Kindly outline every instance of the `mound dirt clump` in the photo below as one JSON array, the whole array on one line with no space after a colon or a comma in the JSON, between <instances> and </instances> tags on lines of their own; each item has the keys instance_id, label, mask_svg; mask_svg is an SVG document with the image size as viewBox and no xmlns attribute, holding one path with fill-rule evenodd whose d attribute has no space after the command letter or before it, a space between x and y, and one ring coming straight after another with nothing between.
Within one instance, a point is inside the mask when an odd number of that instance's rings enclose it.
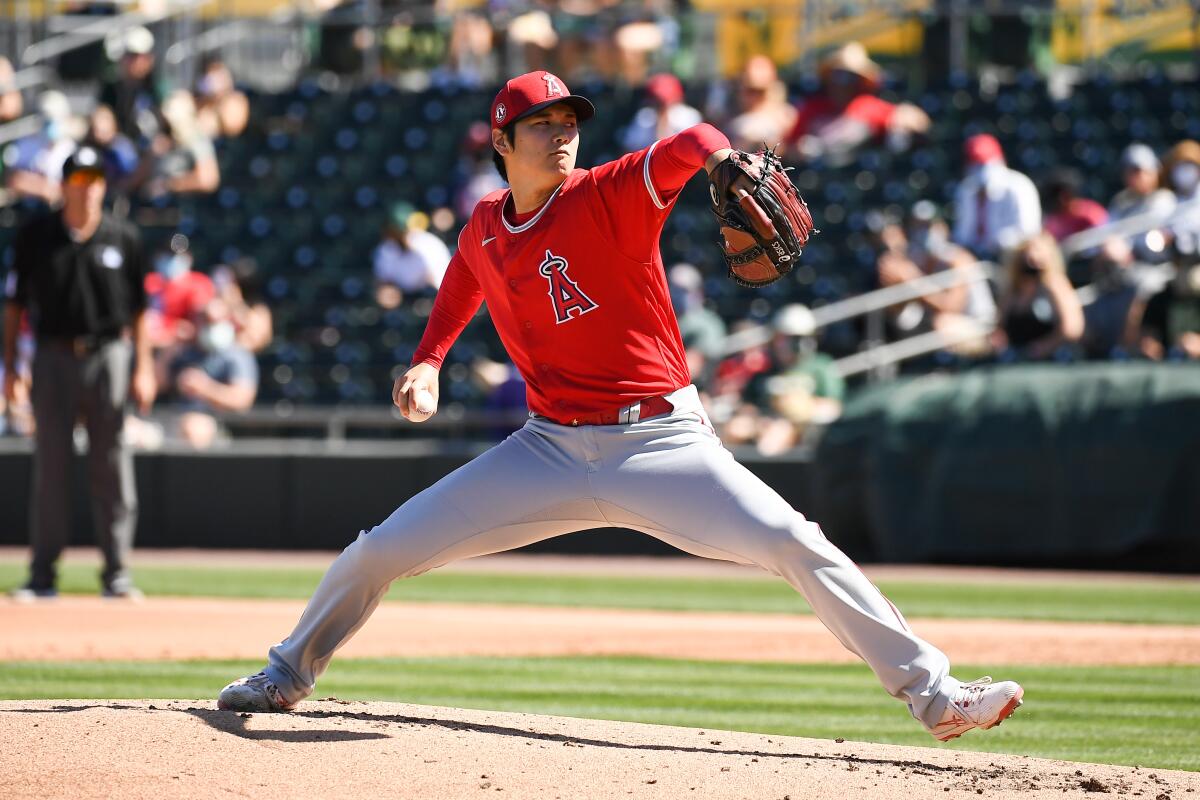
<instances>
[{"instance_id":1,"label":"mound dirt clump","mask_svg":"<svg viewBox=\"0 0 1200 800\"><path fill-rule=\"evenodd\" d=\"M304 797L441 798L499 797L553 800L653 798L776 798L850 797L886 800L958 797L1021 798L1086 796L1096 792L1178 800L1200 789L1200 777L1192 773L1076 763L929 748L917 748L401 704L328 701L306 703L299 712L287 715L245 714L216 710L211 701L21 701L0 703L0 784L5 798L121 798L131 800L235 795L263 799Z\"/></svg>"}]
</instances>

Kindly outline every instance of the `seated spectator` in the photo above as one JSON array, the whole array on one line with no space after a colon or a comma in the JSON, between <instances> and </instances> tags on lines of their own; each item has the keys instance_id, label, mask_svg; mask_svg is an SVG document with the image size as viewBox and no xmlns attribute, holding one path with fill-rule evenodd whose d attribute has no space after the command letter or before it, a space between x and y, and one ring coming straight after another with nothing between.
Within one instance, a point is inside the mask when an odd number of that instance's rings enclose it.
<instances>
[{"instance_id":1,"label":"seated spectator","mask_svg":"<svg viewBox=\"0 0 1200 800\"><path fill-rule=\"evenodd\" d=\"M734 148L749 151L756 151L766 147L773 147L782 142L795 123L796 109L788 102L786 85L778 78L776 67L770 58L764 55L755 55L748 60L739 78L737 105L740 112L726 124L725 130Z\"/></svg>"},{"instance_id":2,"label":"seated spectator","mask_svg":"<svg viewBox=\"0 0 1200 800\"><path fill-rule=\"evenodd\" d=\"M56 206L61 198L62 166L77 146L71 134L73 119L67 97L58 91L46 91L41 94L38 103L42 126L40 132L16 140L4 150L3 159L6 170L6 187L13 198L47 206Z\"/></svg>"},{"instance_id":3,"label":"seated spectator","mask_svg":"<svg viewBox=\"0 0 1200 800\"><path fill-rule=\"evenodd\" d=\"M1099 203L1079 195L1082 184L1082 177L1078 171L1072 168L1060 168L1051 172L1044 184L1045 210L1042 228L1059 242L1079 232L1105 224L1108 220L1107 211Z\"/></svg>"},{"instance_id":4,"label":"seated spectator","mask_svg":"<svg viewBox=\"0 0 1200 800\"><path fill-rule=\"evenodd\" d=\"M239 137L244 131L249 121L250 110L248 97L236 88L232 74L222 60L214 58L205 62L201 73L197 79L195 92L196 122L199 131L210 140Z\"/></svg>"},{"instance_id":5,"label":"seated spectator","mask_svg":"<svg viewBox=\"0 0 1200 800\"><path fill-rule=\"evenodd\" d=\"M450 260L449 250L438 237L424 229L420 221L425 217L408 204L400 203L392 209L390 221L384 230L382 240L375 250L373 271L376 283L376 299L380 306L390 309L399 306L403 301L405 294L431 293L439 287Z\"/></svg>"},{"instance_id":6,"label":"seated spectator","mask_svg":"<svg viewBox=\"0 0 1200 800\"><path fill-rule=\"evenodd\" d=\"M1166 358L1200 360L1200 265L1191 265L1178 270L1174 278L1160 291L1145 299L1138 297L1132 304L1127 324L1126 345L1137 355L1154 360L1162 360Z\"/></svg>"},{"instance_id":7,"label":"seated spectator","mask_svg":"<svg viewBox=\"0 0 1200 800\"><path fill-rule=\"evenodd\" d=\"M846 392L845 382L832 358L817 351L816 328L811 312L802 305L789 305L780 310L773 321L775 335L769 349L770 367L756 377L747 389L747 397L771 412L773 419L761 425L756 445L762 455L775 455L796 447L810 426L828 424L840 416Z\"/></svg>"},{"instance_id":8,"label":"seated spectator","mask_svg":"<svg viewBox=\"0 0 1200 800\"><path fill-rule=\"evenodd\" d=\"M1124 188L1115 195L1110 202L1108 210L1110 222L1116 222L1127 218L1153 213L1166 218L1175 208L1176 200L1171 191L1160 186L1161 163L1151 148L1145 144L1135 143L1128 146L1121 155L1120 163ZM1157 228L1148 232L1130 235L1129 242L1136 258L1147 263L1157 263L1168 257L1162 230Z\"/></svg>"},{"instance_id":9,"label":"seated spectator","mask_svg":"<svg viewBox=\"0 0 1200 800\"><path fill-rule=\"evenodd\" d=\"M1042 217L1040 201L1034 184L1026 175L1006 167L1003 151L998 141L992 135L981 134L970 137L964 144L965 174L955 191L953 240L981 259L995 259L1005 250L1015 247L1042 230Z\"/></svg>"},{"instance_id":10,"label":"seated spectator","mask_svg":"<svg viewBox=\"0 0 1200 800\"><path fill-rule=\"evenodd\" d=\"M215 286L207 275L193 270L193 260L187 237L181 234L174 234L167 245L154 253L152 261L154 271L146 276L145 283L149 313L149 327L152 344L158 348L172 347L195 341L195 332L192 321L215 296Z\"/></svg>"},{"instance_id":11,"label":"seated spectator","mask_svg":"<svg viewBox=\"0 0 1200 800\"><path fill-rule=\"evenodd\" d=\"M905 231L893 224L880 234L885 247L876 264L881 287L894 286L922 277L954 269L968 269L977 261L967 250L950 242L948 225L938 217L936 208L931 201L921 201L914 205ZM959 334L974 331L982 337L996 318L996 306L987 280L981 280L954 286L907 303L892 310L891 323L903 337L935 330L960 339ZM966 342L954 349L977 350Z\"/></svg>"},{"instance_id":12,"label":"seated spectator","mask_svg":"<svg viewBox=\"0 0 1200 800\"><path fill-rule=\"evenodd\" d=\"M1022 243L1009 254L1006 260L1007 279L1002 289L1000 303L1000 327L991 335L996 351L1008 351L1021 359L1040 360L1072 355L1084 332L1084 318L1081 304L1066 275L1062 254L1053 238L1049 234L1039 233Z\"/></svg>"},{"instance_id":13,"label":"seated spectator","mask_svg":"<svg viewBox=\"0 0 1200 800\"><path fill-rule=\"evenodd\" d=\"M1185 140L1174 146L1165 156L1163 170L1168 186L1172 190L1178 205L1200 201L1200 142ZM1200 260L1200 208L1194 208L1190 211L1179 213L1169 226L1168 237L1172 242L1176 263L1190 264Z\"/></svg>"},{"instance_id":14,"label":"seated spectator","mask_svg":"<svg viewBox=\"0 0 1200 800\"><path fill-rule=\"evenodd\" d=\"M14 72L11 64L8 59L0 54L0 124L14 120L22 115L24 107L22 94L14 85Z\"/></svg>"},{"instance_id":15,"label":"seated spectator","mask_svg":"<svg viewBox=\"0 0 1200 800\"><path fill-rule=\"evenodd\" d=\"M252 258L240 258L231 265L220 265L214 269L212 279L217 297L225 302L236 330L238 344L253 353L262 352L273 340L273 315L263 296L261 278L258 272L257 264Z\"/></svg>"},{"instance_id":16,"label":"seated spectator","mask_svg":"<svg viewBox=\"0 0 1200 800\"><path fill-rule=\"evenodd\" d=\"M1133 250L1125 238L1110 237L1099 249L1091 264L1092 285L1097 291L1095 299L1083 309L1085 321L1083 343L1086 355L1090 358L1110 358L1127 340L1130 316L1135 302L1139 299L1141 286L1147 283L1140 276L1144 266L1137 263Z\"/></svg>"},{"instance_id":17,"label":"seated spectator","mask_svg":"<svg viewBox=\"0 0 1200 800\"><path fill-rule=\"evenodd\" d=\"M172 387L183 408L179 423L179 433L186 442L198 449L209 448L216 439L218 427L214 412L245 411L252 406L257 393L259 378L258 367L253 355L236 342L236 330L228 308L222 299L214 299L194 318L195 340L183 349L168 365L167 385Z\"/></svg>"},{"instance_id":18,"label":"seated spectator","mask_svg":"<svg viewBox=\"0 0 1200 800\"><path fill-rule=\"evenodd\" d=\"M460 220L468 220L479 200L492 192L503 188L507 185L495 169L492 160L493 147L491 141L490 125L481 121L475 121L468 128L461 145L456 180L459 186L455 202L455 212Z\"/></svg>"},{"instance_id":19,"label":"seated spectator","mask_svg":"<svg viewBox=\"0 0 1200 800\"><path fill-rule=\"evenodd\" d=\"M162 120L159 111L165 92L155 73L154 36L146 27L137 26L126 31L118 49L119 57L115 75L104 82L101 87L99 102L112 108L121 132L140 147L161 132Z\"/></svg>"},{"instance_id":20,"label":"seated spectator","mask_svg":"<svg viewBox=\"0 0 1200 800\"><path fill-rule=\"evenodd\" d=\"M690 264L680 263L671 267L667 274L669 292L683 342L692 380L702 390L707 387L710 368L722 357L726 334L726 325L720 316L705 306L703 277L697 268Z\"/></svg>"},{"instance_id":21,"label":"seated spectator","mask_svg":"<svg viewBox=\"0 0 1200 800\"><path fill-rule=\"evenodd\" d=\"M845 162L855 149L870 143L887 141L894 149L906 148L913 136L927 132L930 126L930 118L921 108L909 103L894 104L877 96L883 71L869 56L862 44L851 42L840 48L822 62L820 68L821 91L799 103L797 118L786 138L788 152L797 160L823 159L835 163Z\"/></svg>"},{"instance_id":22,"label":"seated spectator","mask_svg":"<svg viewBox=\"0 0 1200 800\"><path fill-rule=\"evenodd\" d=\"M119 131L112 109L102 103L94 108L90 117L88 132L83 143L93 147L103 155L105 162L105 168L110 194L124 194L130 180L136 172L139 161L138 153L132 142Z\"/></svg>"},{"instance_id":23,"label":"seated spectator","mask_svg":"<svg viewBox=\"0 0 1200 800\"><path fill-rule=\"evenodd\" d=\"M651 77L645 87L644 103L637 111L621 139L626 152L634 152L647 147L657 141L680 132L701 122L702 117L699 111L684 102L684 90L680 80L673 75L663 73Z\"/></svg>"},{"instance_id":24,"label":"seated spectator","mask_svg":"<svg viewBox=\"0 0 1200 800\"><path fill-rule=\"evenodd\" d=\"M155 137L152 149L153 158L147 159L148 170L140 170L146 176L141 192L152 200L165 194L208 193L216 191L220 183L220 172L213 141L201 131L197 123L194 100L189 92L182 90L170 94L163 103L161 112L166 124L166 132Z\"/></svg>"}]
</instances>

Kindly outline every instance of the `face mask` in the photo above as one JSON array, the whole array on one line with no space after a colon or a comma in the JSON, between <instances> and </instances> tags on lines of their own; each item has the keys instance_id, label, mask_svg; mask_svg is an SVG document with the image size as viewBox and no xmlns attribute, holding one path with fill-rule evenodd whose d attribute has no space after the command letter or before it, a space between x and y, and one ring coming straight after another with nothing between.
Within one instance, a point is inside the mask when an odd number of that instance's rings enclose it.
<instances>
[{"instance_id":1,"label":"face mask","mask_svg":"<svg viewBox=\"0 0 1200 800\"><path fill-rule=\"evenodd\" d=\"M1186 195L1192 193L1200 181L1200 166L1192 162L1180 162L1173 166L1170 174L1172 184L1178 193Z\"/></svg>"},{"instance_id":2,"label":"face mask","mask_svg":"<svg viewBox=\"0 0 1200 800\"><path fill-rule=\"evenodd\" d=\"M57 121L48 121L44 127L44 133L47 138L52 141L57 141L64 138L64 130L62 124Z\"/></svg>"},{"instance_id":3,"label":"face mask","mask_svg":"<svg viewBox=\"0 0 1200 800\"><path fill-rule=\"evenodd\" d=\"M202 348L208 352L217 353L224 351L234 344L236 337L236 332L233 324L227 321L220 321L212 324L203 329L199 335L199 342Z\"/></svg>"},{"instance_id":4,"label":"face mask","mask_svg":"<svg viewBox=\"0 0 1200 800\"><path fill-rule=\"evenodd\" d=\"M173 255L160 255L155 258L155 269L168 280L173 280L181 276L190 270L190 264L186 256L175 254Z\"/></svg>"},{"instance_id":5,"label":"face mask","mask_svg":"<svg viewBox=\"0 0 1200 800\"><path fill-rule=\"evenodd\" d=\"M946 236L941 230L925 227L913 232L910 241L911 247L915 254L923 255L928 254L936 256L942 251L946 243Z\"/></svg>"}]
</instances>

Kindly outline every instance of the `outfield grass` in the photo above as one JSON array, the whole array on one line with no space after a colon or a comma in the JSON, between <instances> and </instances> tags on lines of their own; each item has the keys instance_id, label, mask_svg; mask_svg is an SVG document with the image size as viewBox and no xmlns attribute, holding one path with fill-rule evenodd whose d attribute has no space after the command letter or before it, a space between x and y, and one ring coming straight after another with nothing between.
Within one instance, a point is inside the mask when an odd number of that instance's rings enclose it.
<instances>
[{"instance_id":1,"label":"outfield grass","mask_svg":"<svg viewBox=\"0 0 1200 800\"><path fill-rule=\"evenodd\" d=\"M700 662L636 658L435 658L336 661L318 689L317 697L401 701L444 706L504 710L697 727L928 746L936 745L899 704L886 697L865 666L800 665ZM985 734L972 734L944 747L1150 767L1200 770L1200 667L1092 668L987 666L987 671L1023 682L1027 703L1010 722ZM259 669L259 661L201 661L160 663L0 663L0 698L204 698L208 704L227 680ZM985 671L982 667L960 666L957 674L970 678Z\"/></svg>"},{"instance_id":2,"label":"outfield grass","mask_svg":"<svg viewBox=\"0 0 1200 800\"><path fill-rule=\"evenodd\" d=\"M572 576L435 572L393 584L388 600L415 602L447 602L698 611L811 613L802 598L781 580L742 578ZM1054 585L1043 582L1016 583L888 581L879 585L908 617L993 618L1076 621L1110 621L1167 624L1200 624L1200 584L1122 582ZM307 599L323 574L319 569L177 567L145 566L136 570L137 583L150 595ZM64 592L92 594L97 591L96 567L67 563L62 568L60 586ZM23 564L0 564L0 587L20 585L26 574Z\"/></svg>"}]
</instances>

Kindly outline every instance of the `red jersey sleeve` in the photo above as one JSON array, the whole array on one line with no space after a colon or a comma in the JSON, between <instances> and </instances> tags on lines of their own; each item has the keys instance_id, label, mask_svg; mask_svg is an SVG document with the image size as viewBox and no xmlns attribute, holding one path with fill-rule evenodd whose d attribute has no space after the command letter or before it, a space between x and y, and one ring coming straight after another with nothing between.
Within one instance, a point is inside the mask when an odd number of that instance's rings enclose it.
<instances>
[{"instance_id":1,"label":"red jersey sleeve","mask_svg":"<svg viewBox=\"0 0 1200 800\"><path fill-rule=\"evenodd\" d=\"M464 226L459 238L459 248L452 258L437 293L433 308L420 343L413 357L412 364L427 363L440 370L448 351L462 331L478 310L483 300L483 292L464 255L463 236L472 226Z\"/></svg>"},{"instance_id":2,"label":"red jersey sleeve","mask_svg":"<svg viewBox=\"0 0 1200 800\"><path fill-rule=\"evenodd\" d=\"M845 115L869 125L873 135L878 136L884 135L893 118L896 108L895 104L871 94L863 94L854 98L848 105L844 112Z\"/></svg>"},{"instance_id":3,"label":"red jersey sleeve","mask_svg":"<svg viewBox=\"0 0 1200 800\"><path fill-rule=\"evenodd\" d=\"M626 254L639 260L646 260L657 243L663 224L682 188L713 152L730 146L726 136L708 123L702 123L590 171L601 201L595 216L614 243Z\"/></svg>"}]
</instances>

